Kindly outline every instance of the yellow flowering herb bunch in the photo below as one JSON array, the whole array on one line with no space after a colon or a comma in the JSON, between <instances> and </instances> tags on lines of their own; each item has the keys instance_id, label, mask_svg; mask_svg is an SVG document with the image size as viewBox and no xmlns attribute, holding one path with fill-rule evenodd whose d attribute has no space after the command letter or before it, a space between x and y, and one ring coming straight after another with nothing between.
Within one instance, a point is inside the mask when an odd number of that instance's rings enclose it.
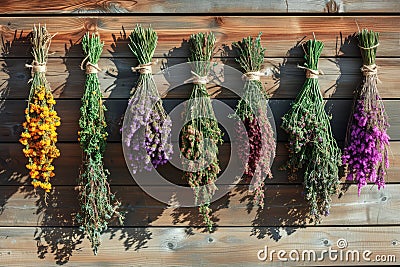
<instances>
[{"instance_id":1,"label":"yellow flowering herb bunch","mask_svg":"<svg viewBox=\"0 0 400 267\"><path fill-rule=\"evenodd\" d=\"M33 49L32 54L34 58L32 64L26 66L32 68L32 74L31 85L27 107L25 110L25 117L26 121L22 124L24 129L19 140L21 144L25 146L23 150L24 155L28 158L28 163L26 166L32 179L32 184L35 189L39 187L45 190L46 193L50 191L52 187L50 182L50 178L55 176L53 162L55 158L59 157L60 153L56 146L57 138L56 128L60 125L60 119L54 109L56 102L53 97L51 89L45 75L48 53L52 37L43 25L38 27L34 26L31 38Z\"/></svg>"}]
</instances>

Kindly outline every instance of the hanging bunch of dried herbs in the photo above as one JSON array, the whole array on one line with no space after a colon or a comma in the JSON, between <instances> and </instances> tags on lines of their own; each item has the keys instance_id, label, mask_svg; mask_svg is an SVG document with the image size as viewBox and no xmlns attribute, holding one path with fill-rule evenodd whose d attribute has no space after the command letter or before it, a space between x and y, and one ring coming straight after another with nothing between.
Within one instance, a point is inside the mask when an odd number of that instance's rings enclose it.
<instances>
[{"instance_id":1,"label":"hanging bunch of dried herbs","mask_svg":"<svg viewBox=\"0 0 400 267\"><path fill-rule=\"evenodd\" d=\"M358 35L359 44L363 61L363 66L361 69L364 77L362 86L355 93L352 113L349 121L346 142L342 159L347 168L348 174L346 179L358 182L358 195L361 191L361 188L369 182L375 183L379 189L383 188L385 184L384 176L386 175L386 170L389 166L388 154L389 142L389 138L387 131L389 126L386 112L381 98L378 92L377 83L378 79L377 72L377 66L375 61L377 48L379 44L379 33L363 29Z\"/></svg>"},{"instance_id":2,"label":"hanging bunch of dried herbs","mask_svg":"<svg viewBox=\"0 0 400 267\"><path fill-rule=\"evenodd\" d=\"M210 218L210 202L214 193L217 188L215 182L220 171L218 157L218 144L223 142L221 132L211 104L211 100L206 88L207 78L211 67L211 63L215 42L215 37L213 33L200 33L191 35L190 40L190 46L191 54L189 60L192 65L193 82L194 86L186 108L185 119L185 124L181 133L180 147L182 155L184 170L184 179L186 179L194 191L196 205L199 205L199 209L208 228L211 232L212 226L212 222Z\"/></svg>"},{"instance_id":3,"label":"hanging bunch of dried herbs","mask_svg":"<svg viewBox=\"0 0 400 267\"><path fill-rule=\"evenodd\" d=\"M330 118L324 109L325 102L320 91L317 75L321 73L318 69L318 61L323 48L323 43L316 40L309 40L306 44L305 64L306 74L306 81L291 107L291 109L284 115L283 119L282 128L289 134L289 159L285 167L290 172L290 177L294 177L299 170L304 169L304 185L305 197L309 204L311 219L315 219L316 223L320 221L322 215L328 216L329 212L332 195L337 193L339 182L339 167L341 164L341 154L336 142L332 134L330 123Z\"/></svg>"},{"instance_id":4,"label":"hanging bunch of dried herbs","mask_svg":"<svg viewBox=\"0 0 400 267\"><path fill-rule=\"evenodd\" d=\"M31 68L32 72L31 86L29 94L28 105L25 111L25 117L26 121L23 124L24 129L21 135L20 143L26 147L23 150L24 155L28 158L29 162L26 166L32 179L32 184L35 188L39 187L45 190L46 193L51 191L51 187L50 178L54 176L54 172L53 159L59 157L60 153L56 146L57 138L56 128L60 125L60 119L54 109L56 102L53 97L51 89L45 75L47 69L46 65L52 37L43 25L38 27L34 26L31 38L33 49L32 54L34 58L32 64L26 66Z\"/></svg>"},{"instance_id":5,"label":"hanging bunch of dried herbs","mask_svg":"<svg viewBox=\"0 0 400 267\"><path fill-rule=\"evenodd\" d=\"M123 141L129 150L129 156L128 163L130 168L133 173L144 170L150 170L154 167L167 163L172 153L172 145L170 141L172 122L162 106L162 101L157 89L152 73L152 59L157 43L158 38L156 32L151 28L144 28L140 26L136 27L129 37L130 41L129 46L132 52L138 60L139 65L131 70L138 71L140 74L136 88L129 101L128 108L124 120L124 128L122 129Z\"/></svg>"},{"instance_id":6,"label":"hanging bunch of dried herbs","mask_svg":"<svg viewBox=\"0 0 400 267\"><path fill-rule=\"evenodd\" d=\"M264 61L264 55L265 49L261 44L261 34L256 38L248 37L239 42L232 44L239 49L240 56L237 60L245 72L243 77L246 78L243 95L239 101L233 117L238 119L235 129L238 138L237 149L240 157L244 165L244 174L254 180L254 200L260 207L264 207L264 181L266 177L273 178L270 167L275 155L276 144L274 132L268 117L268 96L264 90L259 77L265 74L262 71L262 65ZM246 128L241 127L242 122Z\"/></svg>"},{"instance_id":7,"label":"hanging bunch of dried herbs","mask_svg":"<svg viewBox=\"0 0 400 267\"><path fill-rule=\"evenodd\" d=\"M83 161L79 178L81 210L77 216L77 220L82 229L87 235L92 244L92 248L95 255L101 242L100 236L103 231L107 229L107 225L114 215L118 217L122 225L123 216L117 211L120 205L111 192L107 177L110 173L103 167L103 156L106 146L106 141L107 137L105 115L105 107L103 104L99 81L97 74L99 70L98 63L104 44L100 41L100 37L93 34L91 37L88 32L82 39L82 45L84 53L87 56L83 62L86 66L86 76L84 96L82 97L81 116L79 120L79 125L81 129L79 133L80 142L83 152Z\"/></svg>"}]
</instances>

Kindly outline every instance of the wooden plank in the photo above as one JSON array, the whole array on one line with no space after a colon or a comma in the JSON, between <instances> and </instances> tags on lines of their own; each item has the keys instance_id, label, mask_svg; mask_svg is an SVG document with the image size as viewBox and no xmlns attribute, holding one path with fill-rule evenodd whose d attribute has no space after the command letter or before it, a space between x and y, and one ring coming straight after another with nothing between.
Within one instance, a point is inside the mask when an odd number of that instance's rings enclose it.
<instances>
[{"instance_id":1,"label":"wooden plank","mask_svg":"<svg viewBox=\"0 0 400 267\"><path fill-rule=\"evenodd\" d=\"M15 143L0 143L0 185L30 185L30 180L25 165L27 161L22 152L22 146ZM58 146L61 152L61 156L55 162L55 167L56 175L53 180L53 185L76 185L82 159L81 151L77 143L60 143ZM109 170L111 174L109 178L112 185L133 185L137 183L131 176L126 166L125 160L123 156L122 147L120 143L109 143L104 157L105 161L105 165ZM287 176L287 172L280 169L288 158L288 152L284 143L278 143L275 159L272 166L273 179L265 181L268 184L284 184L301 183L303 177L299 176L297 180L289 181ZM386 183L395 183L400 182L400 151L400 142L391 142L390 167L386 179ZM182 174L180 170L170 164L158 167L159 173L169 181L175 184L187 184L182 178ZM220 153L219 158L223 171L229 162L233 164L238 161L234 158L230 157L230 144L226 143L220 147ZM341 181L345 182L344 177ZM243 184L243 181L238 184Z\"/></svg>"},{"instance_id":2,"label":"wooden plank","mask_svg":"<svg viewBox=\"0 0 400 267\"><path fill-rule=\"evenodd\" d=\"M0 141L5 142L17 142L23 127L21 125L24 120L24 110L26 106L26 102L21 100L6 100L4 103L0 118ZM80 100L58 100L56 108L61 119L61 125L58 131L60 141L66 141L73 142L77 140ZM326 108L332 114L333 118L331 122L334 136L338 141L343 141L345 136L348 118L350 113L352 100L331 99L327 103ZM106 114L106 118L108 123L109 141L121 141L120 129L121 127L120 122L127 105L127 100L114 100L105 101L108 110ZM388 133L393 141L400 140L400 117L398 110L400 100L385 100L384 102L391 126L388 131ZM277 128L277 136L279 141L287 141L287 136L280 127L281 123L281 118L289 108L292 100L284 100L272 99L269 102L275 121ZM164 99L164 106L167 112L169 112L178 105L185 101L174 99ZM215 111L218 121L226 120L229 110L223 110L218 107ZM225 104L232 108L232 112L236 105L237 101L233 100L219 99ZM215 105L222 105L221 102L215 102ZM180 123L174 120L175 126ZM223 137L227 140L227 134Z\"/></svg>"},{"instance_id":3,"label":"wooden plank","mask_svg":"<svg viewBox=\"0 0 400 267\"><path fill-rule=\"evenodd\" d=\"M252 193L248 192L248 186L241 185L231 189L227 186L219 186L220 191L227 193L211 204L213 210L212 217L216 225L221 227L232 226L296 226L315 225L307 219L307 205L304 199L302 185L268 185L265 192L266 196L264 210L259 210L251 204ZM55 227L76 225L74 218L79 209L78 194L77 189L72 186L56 186L54 191L47 198L48 206L46 207L40 192L35 195L31 187L0 186L0 195L3 200L0 221L0 226L48 226ZM358 197L357 188L354 184L339 198L334 195L330 215L323 218L322 226L343 225L359 225L372 224L377 225L398 224L400 215L397 211L400 207L399 184L391 184L379 191L376 187L368 186L362 190L362 195ZM122 204L121 210L126 214L124 227L151 226L203 226L197 207L182 207L170 206L156 200L137 186L113 186L111 189ZM167 186L154 186L147 188L155 196L163 194L170 196L172 203L183 203L182 199L186 198L187 203L192 203L193 196L191 190L186 194L177 199L175 194L183 189ZM117 225L116 221L111 225Z\"/></svg>"},{"instance_id":4,"label":"wooden plank","mask_svg":"<svg viewBox=\"0 0 400 267\"><path fill-rule=\"evenodd\" d=\"M3 56L14 57L28 56L30 51L28 42L25 37L31 30L33 24L46 23L50 33L58 32L52 43L51 49L54 57L65 56L83 57L82 51L74 45L70 48L71 44L76 44L87 31L97 31L105 42L105 46L103 56L123 57L132 56L128 48L126 38L122 32L122 25L128 34L132 31L136 24L151 25L158 32L159 42L155 53L155 57L162 57L166 55L173 57L183 57L187 58L189 53L187 41L191 34L201 31L213 31L217 39L217 52L222 51L235 54L230 48L231 43L249 35L255 36L260 32L264 33L262 44L267 47L267 57L302 57L304 51L297 44L302 40L313 38L313 32L318 39L326 43L322 55L330 57L339 55L350 56L359 56L360 52L354 41L354 34L357 30L356 21L360 27L373 29L381 33L378 56L386 56L395 57L400 55L398 28L400 21L400 16L350 16L346 17L334 16L207 16L84 16L77 17L73 16L61 17L0 17L0 34L11 43L11 52ZM19 31L23 31L22 36Z\"/></svg>"},{"instance_id":5,"label":"wooden plank","mask_svg":"<svg viewBox=\"0 0 400 267\"><path fill-rule=\"evenodd\" d=\"M217 0L212 0L200 1L188 0L174 1L170 0L156 1L130 1L126 0L112 1L95 1L76 0L65 2L66 1L56 0L45 4L38 0L34 0L28 3L21 0L13 0L5 3L0 13L5 14L57 14L76 13L80 14L85 13L106 13L110 14L129 13L169 13L183 14L196 12L197 13L228 13L232 12L249 13L254 12L261 13L282 13L286 12L291 13L309 12L322 13L351 12L395 12L400 10L400 6L398 2L394 0L388 0L378 3L372 0L363 1L357 0L319 0L315 1L307 0L291 0L283 1L275 0L269 1L251 0L247 1L233 0L224 3Z\"/></svg>"},{"instance_id":6,"label":"wooden plank","mask_svg":"<svg viewBox=\"0 0 400 267\"><path fill-rule=\"evenodd\" d=\"M342 98L352 98L353 92L361 82L362 76L360 72L361 58L322 58L319 65L325 74L319 78L322 92L325 97ZM305 79L304 71L296 67L304 62L301 58L266 58L265 65L269 70L270 75L261 78L266 90L275 98L295 98ZM129 98L130 92L136 83L138 75L131 72L130 67L138 65L134 58L102 58L98 64L105 70L99 74L100 84L105 98ZM57 59L53 58L49 60L47 77L54 91L55 97L65 99L82 97L85 76L80 69L81 58L71 58ZM190 78L190 66L185 64L186 58L168 58L161 58L153 69L155 74L154 78L161 95L166 98L189 98L192 87L191 83L184 85L184 81ZM237 93L242 92L243 84L241 77L241 69L234 59L228 58L219 58L214 61L219 65L214 66L211 74L213 78L209 85L209 92L213 97L226 98L237 98ZM2 98L24 99L28 97L28 81L31 75L29 70L24 67L28 59L6 58L0 62L4 67L0 74L0 92ZM382 82L379 87L382 98L400 98L400 93L397 89L400 85L400 81L397 76L400 58L381 58L377 60L379 68L379 78Z\"/></svg>"},{"instance_id":7,"label":"wooden plank","mask_svg":"<svg viewBox=\"0 0 400 267\"><path fill-rule=\"evenodd\" d=\"M83 238L75 228L56 228L46 227L42 228L28 227L21 228L5 227L0 228L0 235L2 239L0 246L2 263L8 266L25 266L36 262L42 266L52 266L65 263L75 266L93 266L94 261L99 266L131 265L136 266L263 266L291 266L330 265L335 264L346 265L356 263L352 261L345 261L348 251L359 250L361 260L358 264L376 266L375 256L380 255L394 255L398 261L400 254L399 237L400 227L378 227L374 226L356 227L347 227L294 228L288 227L273 227L263 228L239 227L222 228L211 234L188 228L113 228L102 236L103 242L97 256L93 255L88 240ZM322 251L329 249L343 251L343 260L330 260L327 252L323 261L298 261L280 262L277 257L277 251L285 249L287 258L291 250L297 249L300 253L300 260L304 250L314 250L317 256L321 256ZM269 252L276 251L271 260L261 261L257 258L258 251L265 249L266 245ZM348 247L342 250L338 248L337 243L340 238L347 241ZM363 260L362 255L367 249L372 252L369 262ZM265 233L261 237L255 233ZM380 264L394 264L388 262Z\"/></svg>"}]
</instances>

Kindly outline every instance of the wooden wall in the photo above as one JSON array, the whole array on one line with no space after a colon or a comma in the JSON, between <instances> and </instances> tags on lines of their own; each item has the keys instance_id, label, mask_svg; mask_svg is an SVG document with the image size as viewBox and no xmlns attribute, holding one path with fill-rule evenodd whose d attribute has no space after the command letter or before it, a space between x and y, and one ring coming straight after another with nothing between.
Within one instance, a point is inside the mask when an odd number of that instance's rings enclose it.
<instances>
[{"instance_id":1,"label":"wooden wall","mask_svg":"<svg viewBox=\"0 0 400 267\"><path fill-rule=\"evenodd\" d=\"M67 1L11 0L1 2L0 31L3 38L3 52L1 56L0 89L0 266L49 266L66 263L72 266L243 266L282 265L276 258L271 262L262 262L257 259L257 251L267 246L271 249L314 249L320 251L329 247L336 248L337 239L346 238L349 249L372 250L374 254L395 255L400 262L400 74L400 15L400 3L396 0L379 1L341 0L301 1L297 0L199 1L190 0L128 1ZM284 114L304 81L304 72L295 67L302 62L302 50L297 43L312 37L312 32L326 44L319 65L326 75L320 77L321 87L333 115L332 126L336 138L342 145L351 104L352 92L359 84L361 59L353 37L357 29L356 21L360 27L366 27L382 33L378 53L379 77L382 82L379 87L390 118L391 162L386 189L379 191L373 186L366 186L359 197L355 186L342 181L343 191L340 197L334 197L330 216L316 226L306 220L301 180L289 181L285 172L278 170L288 157L285 147L286 135L278 128L277 156L273 166L274 179L267 183L266 206L263 211L248 206L248 193L246 185L240 184L212 205L216 232L208 233L197 227L201 222L196 208L172 208L151 198L139 188L129 174L123 159L118 122L126 107L129 93L137 78L128 68L137 64L127 47L126 36L121 27L129 34L136 24L151 25L158 31L159 39L156 56L159 60L156 69L186 61L188 54L187 40L190 34L202 31L213 31L216 35L219 49L215 60L238 68L230 44L248 35L254 36L263 31L263 42L267 49L265 60L275 75L264 78L265 86L273 95L271 105L278 127ZM106 71L99 75L108 110L107 117L110 135L104 162L110 171L112 188L123 203L123 210L127 212L125 223L122 227L114 223L104 235L98 256L93 256L89 242L82 235L73 219L79 207L76 186L81 157L77 136L80 100L83 91L84 77L79 67L82 57L80 39L86 31L98 31L105 42L105 49L99 64ZM46 207L41 194L35 195L25 168L26 160L21 151L22 147L18 142L28 90L29 71L23 67L30 60L30 45L26 38L34 23L46 23L50 33L58 32L52 44L47 76L57 97L57 108L63 124L59 129L61 156L56 162L55 190L51 194ZM161 77L157 82L168 109L187 98L190 92L190 86L182 86L165 94L169 87L168 80ZM219 86L209 86L213 96L233 105L237 99L230 91ZM160 169L172 181L182 184L181 174L169 165ZM221 147L221 162L227 164L229 152L229 142ZM328 259L317 264L330 265L335 264ZM307 261L291 265L311 265ZM166 190L155 185L154 190Z\"/></svg>"}]
</instances>

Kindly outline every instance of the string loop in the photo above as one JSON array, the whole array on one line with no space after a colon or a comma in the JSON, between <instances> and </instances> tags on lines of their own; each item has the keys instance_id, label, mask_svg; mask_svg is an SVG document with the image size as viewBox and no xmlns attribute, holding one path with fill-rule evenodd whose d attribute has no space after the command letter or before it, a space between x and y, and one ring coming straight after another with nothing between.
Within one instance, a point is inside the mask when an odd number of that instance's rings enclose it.
<instances>
[{"instance_id":1,"label":"string loop","mask_svg":"<svg viewBox=\"0 0 400 267\"><path fill-rule=\"evenodd\" d=\"M251 72L247 72L242 75L242 79L245 79L249 81L259 81L261 76L266 76L265 72L257 71L253 71Z\"/></svg>"},{"instance_id":2,"label":"string loop","mask_svg":"<svg viewBox=\"0 0 400 267\"><path fill-rule=\"evenodd\" d=\"M306 70L306 78L317 79L319 78L319 75L324 75L323 71L319 70L316 70L312 69L302 66L298 65L297 68L304 69Z\"/></svg>"},{"instance_id":3,"label":"string loop","mask_svg":"<svg viewBox=\"0 0 400 267\"><path fill-rule=\"evenodd\" d=\"M97 73L102 70L99 68L98 64L94 64L89 61L88 61L90 53L82 60L81 66L81 70L85 70L86 75L87 74ZM86 65L85 66L85 67L82 66Z\"/></svg>"},{"instance_id":4,"label":"string loop","mask_svg":"<svg viewBox=\"0 0 400 267\"><path fill-rule=\"evenodd\" d=\"M34 60L31 64L25 64L25 67L30 68L31 68L32 77L34 73L46 73L47 71L47 67L45 62L41 63L37 62L39 61Z\"/></svg>"},{"instance_id":5,"label":"string loop","mask_svg":"<svg viewBox=\"0 0 400 267\"><path fill-rule=\"evenodd\" d=\"M373 65L363 65L361 68L361 70L364 76L377 75L378 66L375 64L371 64Z\"/></svg>"},{"instance_id":6,"label":"string loop","mask_svg":"<svg viewBox=\"0 0 400 267\"><path fill-rule=\"evenodd\" d=\"M191 71L192 77L185 81L185 83L192 82L193 84L197 84L204 85L208 83L209 81L208 76L201 76L195 72L193 71Z\"/></svg>"},{"instance_id":7,"label":"string loop","mask_svg":"<svg viewBox=\"0 0 400 267\"><path fill-rule=\"evenodd\" d=\"M378 47L379 45L379 43L376 44L376 45L369 47L363 47L359 45L358 46L360 49L365 50L370 50Z\"/></svg>"},{"instance_id":8,"label":"string loop","mask_svg":"<svg viewBox=\"0 0 400 267\"><path fill-rule=\"evenodd\" d=\"M152 65L155 65L157 63L157 59L156 61L150 62L144 64L140 64L137 66L130 69L134 72L139 72L141 74L152 74Z\"/></svg>"}]
</instances>

